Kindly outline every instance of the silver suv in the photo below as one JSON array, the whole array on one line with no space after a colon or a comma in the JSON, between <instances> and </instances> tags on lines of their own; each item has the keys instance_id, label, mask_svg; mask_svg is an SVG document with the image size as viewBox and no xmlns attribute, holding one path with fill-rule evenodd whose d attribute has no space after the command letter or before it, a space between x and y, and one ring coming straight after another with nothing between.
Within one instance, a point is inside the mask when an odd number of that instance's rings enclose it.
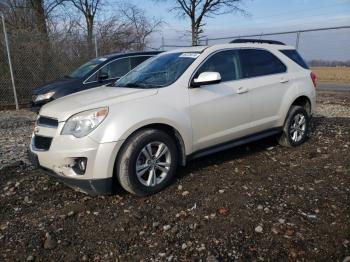
<instances>
[{"instance_id":1,"label":"silver suv","mask_svg":"<svg viewBox=\"0 0 350 262\"><path fill-rule=\"evenodd\" d=\"M276 135L281 145L292 147L302 144L307 137L310 118L315 107L315 92L316 78L293 47L277 43L264 43L252 41L209 46L201 46L182 49L163 53L146 61L116 82L114 86L105 86L70 95L47 104L41 110L36 123L30 147L32 160L51 175L60 179L70 186L92 194L110 193L119 184L128 191L137 195L144 196L158 192L171 183L178 165L184 166L188 160L272 135Z\"/></svg>"}]
</instances>

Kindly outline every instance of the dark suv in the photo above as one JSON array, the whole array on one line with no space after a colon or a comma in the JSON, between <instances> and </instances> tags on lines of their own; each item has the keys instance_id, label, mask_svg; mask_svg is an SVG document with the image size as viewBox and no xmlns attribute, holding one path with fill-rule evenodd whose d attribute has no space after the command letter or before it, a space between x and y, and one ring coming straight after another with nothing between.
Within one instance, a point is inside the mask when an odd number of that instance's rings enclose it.
<instances>
[{"instance_id":1,"label":"dark suv","mask_svg":"<svg viewBox=\"0 0 350 262\"><path fill-rule=\"evenodd\" d=\"M107 85L113 83L145 60L160 53L156 51L151 51L149 52L138 52L118 54L111 54L93 59L84 64L68 75L61 79L41 87L35 88L32 93L31 107L33 111L38 111L41 106L55 99L74 93L103 85Z\"/></svg>"}]
</instances>

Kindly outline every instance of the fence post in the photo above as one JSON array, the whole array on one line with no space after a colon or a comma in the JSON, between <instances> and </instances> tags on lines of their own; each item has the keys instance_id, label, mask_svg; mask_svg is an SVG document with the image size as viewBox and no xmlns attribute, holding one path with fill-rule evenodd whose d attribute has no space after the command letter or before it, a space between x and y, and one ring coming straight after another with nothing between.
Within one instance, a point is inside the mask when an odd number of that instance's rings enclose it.
<instances>
[{"instance_id":1,"label":"fence post","mask_svg":"<svg viewBox=\"0 0 350 262\"><path fill-rule=\"evenodd\" d=\"M19 108L17 96L15 85L14 76L12 66L10 51L9 46L7 35L6 27L5 23L5 19L3 14L1 14L1 17L3 26L3 30L5 41L6 48L8 59L8 61L10 72L12 84L14 97L15 101L16 110L19 110Z\"/></svg>"},{"instance_id":2,"label":"fence post","mask_svg":"<svg viewBox=\"0 0 350 262\"><path fill-rule=\"evenodd\" d=\"M94 37L95 47L95 54L97 58L98 56L98 49L97 42L96 33Z\"/></svg>"},{"instance_id":3,"label":"fence post","mask_svg":"<svg viewBox=\"0 0 350 262\"><path fill-rule=\"evenodd\" d=\"M296 37L296 46L295 44L296 50L298 50L300 37L300 31L298 31Z\"/></svg>"}]
</instances>

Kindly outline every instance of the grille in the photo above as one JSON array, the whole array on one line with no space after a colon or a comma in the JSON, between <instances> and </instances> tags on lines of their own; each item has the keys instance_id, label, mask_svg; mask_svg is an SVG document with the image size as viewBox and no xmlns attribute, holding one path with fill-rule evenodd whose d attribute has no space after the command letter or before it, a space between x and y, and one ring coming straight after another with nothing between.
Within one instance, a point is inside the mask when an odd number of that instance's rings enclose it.
<instances>
[{"instance_id":1,"label":"grille","mask_svg":"<svg viewBox=\"0 0 350 262\"><path fill-rule=\"evenodd\" d=\"M38 120L37 119L37 124L40 126L44 126L48 127L57 128L58 126L58 120L56 119L51 118L43 116L40 116Z\"/></svg>"},{"instance_id":2,"label":"grille","mask_svg":"<svg viewBox=\"0 0 350 262\"><path fill-rule=\"evenodd\" d=\"M35 149L42 150L49 150L49 149L51 145L52 139L51 137L47 137L39 136L35 135L37 136L34 136L34 140L33 141Z\"/></svg>"}]
</instances>

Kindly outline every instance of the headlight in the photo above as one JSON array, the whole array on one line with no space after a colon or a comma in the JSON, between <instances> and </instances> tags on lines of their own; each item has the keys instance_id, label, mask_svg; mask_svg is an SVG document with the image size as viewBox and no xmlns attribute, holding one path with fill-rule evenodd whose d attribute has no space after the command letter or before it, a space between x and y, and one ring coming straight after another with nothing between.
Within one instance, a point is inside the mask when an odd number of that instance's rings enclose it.
<instances>
[{"instance_id":1,"label":"headlight","mask_svg":"<svg viewBox=\"0 0 350 262\"><path fill-rule=\"evenodd\" d=\"M108 113L108 109L109 108L105 107L104 108L100 108L86 111L76 114L70 117L65 124L61 132L62 135L72 135L78 138L84 137L85 136L91 132L104 120Z\"/></svg>"},{"instance_id":2,"label":"headlight","mask_svg":"<svg viewBox=\"0 0 350 262\"><path fill-rule=\"evenodd\" d=\"M49 92L48 93L37 95L36 98L35 96L33 100L35 101L33 102L37 102L50 99L55 93L56 92Z\"/></svg>"}]
</instances>

